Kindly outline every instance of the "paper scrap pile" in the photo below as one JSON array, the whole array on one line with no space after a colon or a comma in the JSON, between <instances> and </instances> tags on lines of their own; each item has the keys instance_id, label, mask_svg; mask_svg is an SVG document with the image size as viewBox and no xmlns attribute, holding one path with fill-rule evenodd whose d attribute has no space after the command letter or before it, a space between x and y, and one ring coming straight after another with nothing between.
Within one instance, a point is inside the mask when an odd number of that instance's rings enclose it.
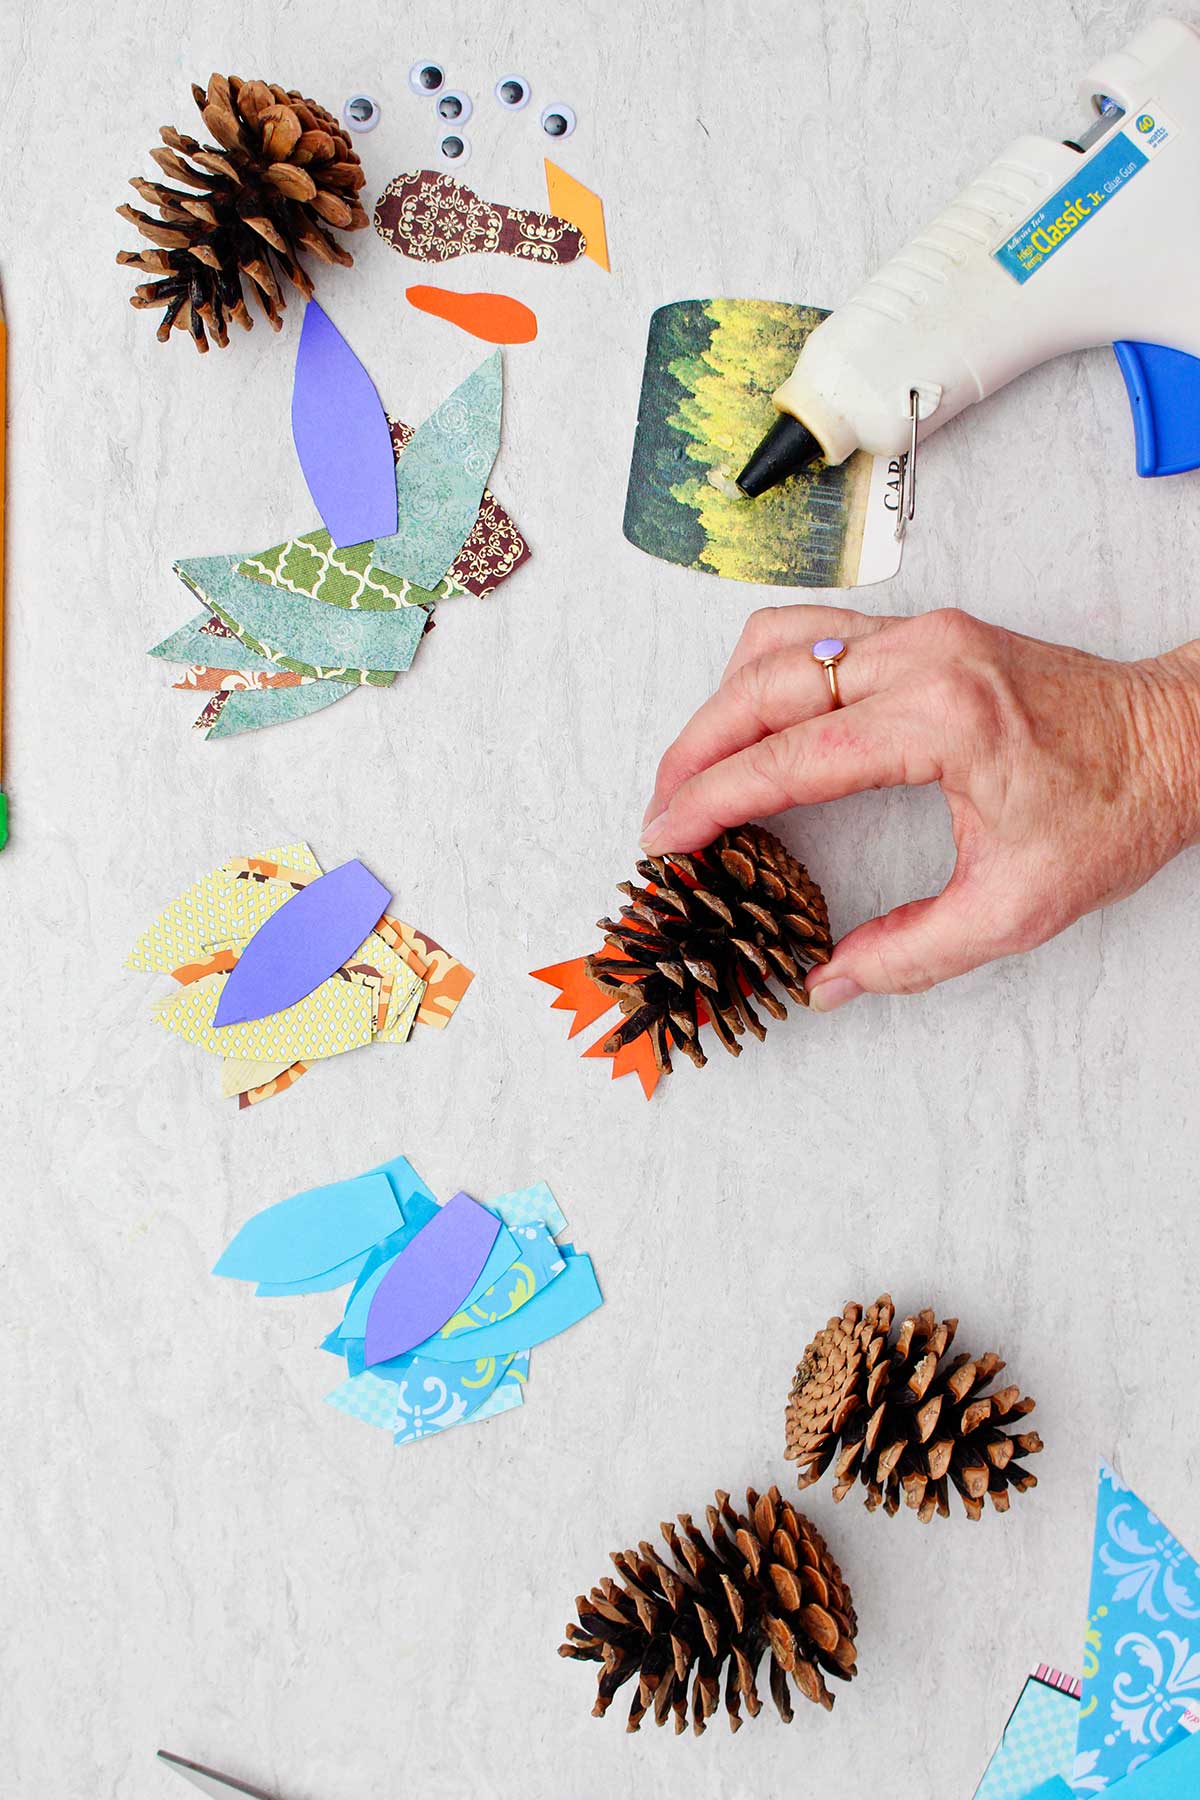
<instances>
[{"instance_id":1,"label":"paper scrap pile","mask_svg":"<svg viewBox=\"0 0 1200 1800\"><path fill-rule=\"evenodd\" d=\"M325 875L308 845L299 843L233 859L203 877L169 905L137 940L125 965L134 970L170 973L179 988L154 1003L154 1017L167 1029L221 1059L221 1093L245 1108L291 1087L314 1061L379 1041L406 1042L414 1023L445 1028L474 977L471 971L431 938L388 912L388 891L356 860Z\"/></svg>"},{"instance_id":2,"label":"paper scrap pile","mask_svg":"<svg viewBox=\"0 0 1200 1800\"><path fill-rule=\"evenodd\" d=\"M976 1793L975 1800L1064 1800L1114 1792L1124 1800L1195 1800L1200 1782L1200 1567L1173 1535L1107 1463L1100 1466L1082 1683L1040 1664L1026 1683Z\"/></svg>"},{"instance_id":3,"label":"paper scrap pile","mask_svg":"<svg viewBox=\"0 0 1200 1800\"><path fill-rule=\"evenodd\" d=\"M195 724L210 737L227 736L308 715L334 703L363 685L386 686L410 666L439 601L469 594L485 598L529 558L529 547L506 511L485 486L500 445L502 366L498 349L416 430L388 418L362 364L315 302L309 301L300 342L293 401L295 447L323 525L254 552L183 558L173 567L204 608L151 650L150 655L187 666L176 686L208 695Z\"/></svg>"},{"instance_id":4,"label":"paper scrap pile","mask_svg":"<svg viewBox=\"0 0 1200 1800\"><path fill-rule=\"evenodd\" d=\"M480 1204L461 1191L441 1206L405 1157L398 1157L363 1175L293 1196L255 1215L241 1228L215 1266L214 1274L255 1283L258 1296L279 1297L352 1288L340 1323L321 1346L346 1362L347 1378L326 1397L329 1404L363 1422L391 1432L399 1445L465 1422L490 1418L523 1403L531 1349L582 1319L603 1303L590 1258L555 1240L567 1221L545 1182Z\"/></svg>"}]
</instances>

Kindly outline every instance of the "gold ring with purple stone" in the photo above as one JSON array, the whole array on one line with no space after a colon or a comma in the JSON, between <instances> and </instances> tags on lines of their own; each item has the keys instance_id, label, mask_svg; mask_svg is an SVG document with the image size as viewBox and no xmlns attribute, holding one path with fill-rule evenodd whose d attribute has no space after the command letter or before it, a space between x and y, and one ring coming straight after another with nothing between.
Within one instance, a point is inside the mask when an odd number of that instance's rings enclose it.
<instances>
[{"instance_id":1,"label":"gold ring with purple stone","mask_svg":"<svg viewBox=\"0 0 1200 1800\"><path fill-rule=\"evenodd\" d=\"M843 640L833 637L820 639L812 645L812 657L824 667L833 709L839 709L843 704L839 691L837 666L846 654L847 646Z\"/></svg>"}]
</instances>

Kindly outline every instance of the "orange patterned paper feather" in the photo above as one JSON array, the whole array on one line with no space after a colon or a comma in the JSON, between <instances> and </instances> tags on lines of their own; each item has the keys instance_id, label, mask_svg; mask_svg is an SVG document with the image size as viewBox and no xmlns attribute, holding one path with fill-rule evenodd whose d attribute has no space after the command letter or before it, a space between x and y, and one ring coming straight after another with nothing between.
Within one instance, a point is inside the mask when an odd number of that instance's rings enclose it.
<instances>
[{"instance_id":1,"label":"orange patterned paper feather","mask_svg":"<svg viewBox=\"0 0 1200 1800\"><path fill-rule=\"evenodd\" d=\"M299 1060L271 1081L259 1087L245 1091L238 1096L239 1110L243 1110L285 1091L304 1075L311 1066Z\"/></svg>"},{"instance_id":2,"label":"orange patterned paper feather","mask_svg":"<svg viewBox=\"0 0 1200 1800\"><path fill-rule=\"evenodd\" d=\"M181 985L188 985L214 973L229 973L237 963L238 952L230 947L218 951L208 958L201 961L181 965L170 972L173 978Z\"/></svg>"},{"instance_id":3,"label":"orange patterned paper feather","mask_svg":"<svg viewBox=\"0 0 1200 1800\"><path fill-rule=\"evenodd\" d=\"M296 687L309 680L292 671L282 670L273 672L241 670L207 665L190 665L185 670L183 677L172 685L178 690L221 692L250 691Z\"/></svg>"},{"instance_id":4,"label":"orange patterned paper feather","mask_svg":"<svg viewBox=\"0 0 1200 1800\"><path fill-rule=\"evenodd\" d=\"M385 915L376 927L378 934L401 954L413 949L426 966L426 989L417 1013L418 1022L443 1030L474 979L474 973L432 938L391 915Z\"/></svg>"},{"instance_id":5,"label":"orange patterned paper feather","mask_svg":"<svg viewBox=\"0 0 1200 1800\"><path fill-rule=\"evenodd\" d=\"M443 1030L474 979L474 973L430 936L391 915L385 914L375 926L376 933L402 956L413 972L427 985L416 1015L417 1022ZM294 869L264 858L245 857L232 859L224 865L231 875L244 879L280 879L300 889L318 878L316 873Z\"/></svg>"}]
</instances>

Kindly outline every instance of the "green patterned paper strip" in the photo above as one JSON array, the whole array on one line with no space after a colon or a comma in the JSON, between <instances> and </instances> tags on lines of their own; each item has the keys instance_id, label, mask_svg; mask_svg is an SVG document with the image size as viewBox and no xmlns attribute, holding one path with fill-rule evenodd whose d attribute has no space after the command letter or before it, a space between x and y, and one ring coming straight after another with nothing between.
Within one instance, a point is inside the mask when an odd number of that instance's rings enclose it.
<instances>
[{"instance_id":1,"label":"green patterned paper strip","mask_svg":"<svg viewBox=\"0 0 1200 1800\"><path fill-rule=\"evenodd\" d=\"M321 528L247 557L238 565L238 573L255 581L347 610L392 611L417 604L429 609L440 599L457 597L466 591L447 575L431 589L423 588L373 563L373 544L369 542L349 547L335 547L328 532Z\"/></svg>"}]
</instances>

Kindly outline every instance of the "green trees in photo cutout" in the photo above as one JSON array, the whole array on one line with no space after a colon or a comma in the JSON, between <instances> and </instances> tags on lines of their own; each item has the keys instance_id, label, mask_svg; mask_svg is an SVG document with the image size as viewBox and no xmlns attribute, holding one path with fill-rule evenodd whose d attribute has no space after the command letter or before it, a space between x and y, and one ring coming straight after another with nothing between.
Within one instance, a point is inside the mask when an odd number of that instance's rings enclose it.
<instances>
[{"instance_id":1,"label":"green trees in photo cutout","mask_svg":"<svg viewBox=\"0 0 1200 1800\"><path fill-rule=\"evenodd\" d=\"M650 554L673 563L695 567L705 547L704 532L695 513L672 497L674 487L688 477L687 439L672 429L669 421L691 391L673 369L689 367L707 342L712 326L703 301L687 301L657 309L651 319L637 431L634 447L623 529L629 540Z\"/></svg>"},{"instance_id":2,"label":"green trees in photo cutout","mask_svg":"<svg viewBox=\"0 0 1200 1800\"><path fill-rule=\"evenodd\" d=\"M834 587L842 581L843 553L850 549L856 565L858 545L846 546L851 494L869 472L864 459L795 479L752 502L725 492L709 478L730 484L772 422L771 395L788 375L808 334L825 315L820 309L783 302L714 299L665 307L653 316L625 524L627 535L649 553L745 581Z\"/></svg>"}]
</instances>

